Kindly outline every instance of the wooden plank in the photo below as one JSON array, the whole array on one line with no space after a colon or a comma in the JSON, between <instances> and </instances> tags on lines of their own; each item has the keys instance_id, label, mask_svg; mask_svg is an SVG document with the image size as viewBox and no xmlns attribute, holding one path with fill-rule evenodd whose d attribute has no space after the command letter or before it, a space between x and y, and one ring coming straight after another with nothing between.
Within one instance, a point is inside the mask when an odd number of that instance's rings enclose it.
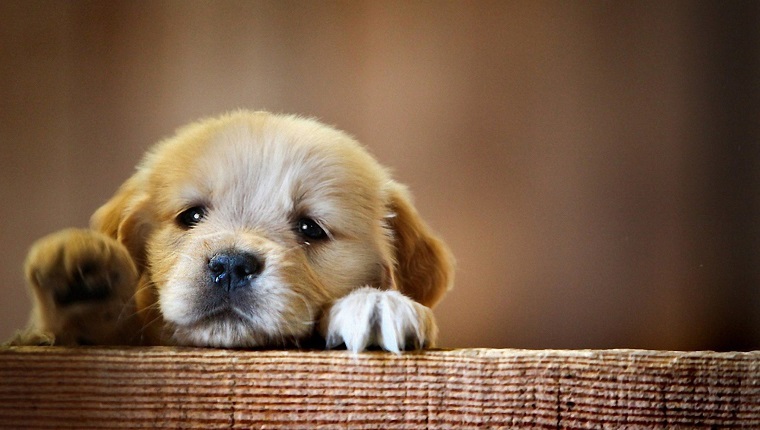
<instances>
[{"instance_id":1,"label":"wooden plank","mask_svg":"<svg viewBox=\"0 0 760 430\"><path fill-rule=\"evenodd\" d=\"M355 355L342 351L247 351L177 348L101 348L13 347L0 349L0 427L7 428L371 428L494 428L503 427L570 428L671 427L760 427L760 352L738 353L647 351L639 350L538 351L477 349L443 350L398 355L376 352Z\"/></svg>"}]
</instances>

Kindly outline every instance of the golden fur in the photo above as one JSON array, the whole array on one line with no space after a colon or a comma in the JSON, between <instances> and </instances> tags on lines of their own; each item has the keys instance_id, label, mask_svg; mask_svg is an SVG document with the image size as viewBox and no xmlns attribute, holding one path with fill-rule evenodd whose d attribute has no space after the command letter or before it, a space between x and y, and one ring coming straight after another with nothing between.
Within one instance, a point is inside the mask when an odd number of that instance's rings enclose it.
<instances>
[{"instance_id":1,"label":"golden fur","mask_svg":"<svg viewBox=\"0 0 760 430\"><path fill-rule=\"evenodd\" d=\"M343 344L356 352L374 344L391 351L431 345L437 330L430 309L452 285L453 260L445 244L430 231L412 205L408 192L353 139L341 132L309 119L258 112L241 111L191 124L154 147L114 197L93 214L90 230L67 230L42 239L30 250L25 273L35 301L30 324L12 343L101 344L140 344L251 347L300 345L319 335L329 347ZM106 286L111 292L106 298L87 295ZM54 294L73 285L74 294ZM82 267L93 280L82 279Z\"/></svg>"}]
</instances>

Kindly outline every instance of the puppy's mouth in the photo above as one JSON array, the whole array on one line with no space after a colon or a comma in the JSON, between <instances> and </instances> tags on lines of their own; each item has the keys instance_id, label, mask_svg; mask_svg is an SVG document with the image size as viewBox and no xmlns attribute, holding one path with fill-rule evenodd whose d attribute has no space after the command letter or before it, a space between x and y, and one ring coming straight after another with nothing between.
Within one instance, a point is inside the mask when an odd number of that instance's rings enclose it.
<instances>
[{"instance_id":1,"label":"puppy's mouth","mask_svg":"<svg viewBox=\"0 0 760 430\"><path fill-rule=\"evenodd\" d=\"M185 286L186 290L195 292L192 299L183 303L180 307L174 307L174 311L169 315L164 314L165 318L177 327L198 328L209 327L216 325L233 325L245 327L256 327L261 317L259 310L260 302L260 294L259 287L256 282L252 282L244 288L233 290L221 288L216 284L208 282L191 286Z\"/></svg>"},{"instance_id":2,"label":"puppy's mouth","mask_svg":"<svg viewBox=\"0 0 760 430\"><path fill-rule=\"evenodd\" d=\"M281 297L265 300L258 300L252 296L249 301L223 301L212 307L201 305L197 302L195 307L187 308L181 318L175 320L167 319L169 334L173 344L185 346L233 348L256 348L270 346L277 347L297 344L306 337L311 335L314 329L314 315L309 307L299 307L304 301L298 300L283 308L276 308L278 302L285 304Z\"/></svg>"},{"instance_id":3,"label":"puppy's mouth","mask_svg":"<svg viewBox=\"0 0 760 430\"><path fill-rule=\"evenodd\" d=\"M196 318L189 322L181 325L188 327L198 327L221 324L229 324L247 326L252 325L253 317L236 306L226 304L198 314Z\"/></svg>"},{"instance_id":4,"label":"puppy's mouth","mask_svg":"<svg viewBox=\"0 0 760 430\"><path fill-rule=\"evenodd\" d=\"M211 347L254 347L259 346L263 343L260 326L256 322L257 317L233 305L224 305L206 310L196 310L181 322L170 322L173 329L172 338L176 344L188 346Z\"/></svg>"}]
</instances>

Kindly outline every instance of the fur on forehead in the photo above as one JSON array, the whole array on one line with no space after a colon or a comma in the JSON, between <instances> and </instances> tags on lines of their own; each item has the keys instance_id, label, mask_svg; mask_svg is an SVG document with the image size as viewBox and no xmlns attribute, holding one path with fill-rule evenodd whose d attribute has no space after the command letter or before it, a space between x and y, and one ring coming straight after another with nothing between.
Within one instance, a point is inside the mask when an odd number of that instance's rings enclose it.
<instances>
[{"instance_id":1,"label":"fur on forehead","mask_svg":"<svg viewBox=\"0 0 760 430\"><path fill-rule=\"evenodd\" d=\"M195 204L227 206L218 208L226 213L250 214L309 212L309 216L331 218L353 215L378 219L386 216L387 189L391 181L388 172L373 159L360 144L343 132L310 119L259 112L239 111L224 116L205 120L180 129L175 136L160 143L148 154L139 170L150 173L148 190L162 190L150 197L166 201L155 201L157 207L178 211ZM166 213L167 218L177 213Z\"/></svg>"}]
</instances>

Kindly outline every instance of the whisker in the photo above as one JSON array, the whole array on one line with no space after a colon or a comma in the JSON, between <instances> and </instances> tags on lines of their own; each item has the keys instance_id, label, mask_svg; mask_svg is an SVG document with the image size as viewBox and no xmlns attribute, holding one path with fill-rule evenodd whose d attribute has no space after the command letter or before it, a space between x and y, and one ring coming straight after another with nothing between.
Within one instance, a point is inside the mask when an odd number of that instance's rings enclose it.
<instances>
[{"instance_id":1,"label":"whisker","mask_svg":"<svg viewBox=\"0 0 760 430\"><path fill-rule=\"evenodd\" d=\"M223 236L224 234L225 233L218 232L214 231L216 232L211 232L203 234L199 234L195 237L198 239L203 240L216 239Z\"/></svg>"},{"instance_id":2,"label":"whisker","mask_svg":"<svg viewBox=\"0 0 760 430\"><path fill-rule=\"evenodd\" d=\"M118 317L117 316L117 321L121 321L123 318L128 319L133 317L141 311L135 309L135 312L125 316L124 312L126 311L129 305L135 305L137 295L149 287L142 287L135 289L133 294L122 303L122 309ZM154 303L144 309L149 309L153 307L158 305L158 303Z\"/></svg>"},{"instance_id":3,"label":"whisker","mask_svg":"<svg viewBox=\"0 0 760 430\"><path fill-rule=\"evenodd\" d=\"M141 336L145 334L146 329L158 321L159 321L164 317L159 313L156 317L142 325L140 332Z\"/></svg>"},{"instance_id":4,"label":"whisker","mask_svg":"<svg viewBox=\"0 0 760 430\"><path fill-rule=\"evenodd\" d=\"M283 255L287 255L287 254L295 251L298 250L307 248L311 244L305 243L301 244L298 244L294 246L292 246L283 250Z\"/></svg>"}]
</instances>

